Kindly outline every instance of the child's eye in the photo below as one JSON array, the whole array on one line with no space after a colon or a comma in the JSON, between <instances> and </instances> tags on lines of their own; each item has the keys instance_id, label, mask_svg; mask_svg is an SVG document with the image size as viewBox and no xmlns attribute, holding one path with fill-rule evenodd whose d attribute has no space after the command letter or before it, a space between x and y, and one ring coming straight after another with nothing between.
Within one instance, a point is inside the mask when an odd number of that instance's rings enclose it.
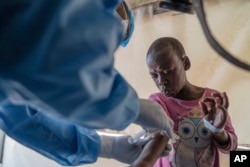
<instances>
[{"instance_id":1,"label":"child's eye","mask_svg":"<svg viewBox=\"0 0 250 167\"><path fill-rule=\"evenodd\" d=\"M170 68L172 69L164 70L163 73L166 74L170 73L174 71L174 68Z\"/></svg>"},{"instance_id":2,"label":"child's eye","mask_svg":"<svg viewBox=\"0 0 250 167\"><path fill-rule=\"evenodd\" d=\"M170 71L167 70L163 70L163 73L166 74Z\"/></svg>"},{"instance_id":3,"label":"child's eye","mask_svg":"<svg viewBox=\"0 0 250 167\"><path fill-rule=\"evenodd\" d=\"M152 78L156 78L157 76L157 74L150 74Z\"/></svg>"}]
</instances>

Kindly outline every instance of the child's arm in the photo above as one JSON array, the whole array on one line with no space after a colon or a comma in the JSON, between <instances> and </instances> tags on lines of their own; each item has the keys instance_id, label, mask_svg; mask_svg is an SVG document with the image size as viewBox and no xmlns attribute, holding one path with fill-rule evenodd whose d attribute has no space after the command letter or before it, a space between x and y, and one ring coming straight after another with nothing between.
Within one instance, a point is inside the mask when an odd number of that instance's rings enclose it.
<instances>
[{"instance_id":1,"label":"child's arm","mask_svg":"<svg viewBox=\"0 0 250 167\"><path fill-rule=\"evenodd\" d=\"M142 152L139 157L135 160L131 166L134 167L152 167L156 161L162 154L166 149L168 146L169 137L168 139L166 136L162 136L158 131L156 134L155 132L153 139L147 143L144 147ZM168 149L170 149L169 147Z\"/></svg>"},{"instance_id":2,"label":"child's arm","mask_svg":"<svg viewBox=\"0 0 250 167\"><path fill-rule=\"evenodd\" d=\"M228 145L229 141L229 135L228 134L224 129L223 132L215 133L213 133L213 139L221 146L223 146Z\"/></svg>"},{"instance_id":3,"label":"child's arm","mask_svg":"<svg viewBox=\"0 0 250 167\"><path fill-rule=\"evenodd\" d=\"M238 145L238 139L234 129L231 122L230 116L228 114L228 118L224 129L225 136L226 134L228 138L228 142L224 143L223 142L221 139L223 139L223 136L220 136L224 134L219 133L215 133L213 134L214 142L217 146L217 147L221 152L225 153L229 153L229 151L236 150Z\"/></svg>"}]
</instances>

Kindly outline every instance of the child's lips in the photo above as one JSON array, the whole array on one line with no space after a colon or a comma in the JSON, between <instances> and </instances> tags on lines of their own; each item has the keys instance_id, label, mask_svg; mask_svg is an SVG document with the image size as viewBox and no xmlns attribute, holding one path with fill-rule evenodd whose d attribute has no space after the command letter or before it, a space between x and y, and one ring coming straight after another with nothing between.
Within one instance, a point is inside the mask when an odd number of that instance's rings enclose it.
<instances>
[{"instance_id":1,"label":"child's lips","mask_svg":"<svg viewBox=\"0 0 250 167\"><path fill-rule=\"evenodd\" d=\"M165 95L169 97L172 97L174 95L172 93L166 92Z\"/></svg>"},{"instance_id":2,"label":"child's lips","mask_svg":"<svg viewBox=\"0 0 250 167\"><path fill-rule=\"evenodd\" d=\"M165 90L161 91L167 96L170 97L174 97L175 96L175 92L173 91Z\"/></svg>"},{"instance_id":3,"label":"child's lips","mask_svg":"<svg viewBox=\"0 0 250 167\"><path fill-rule=\"evenodd\" d=\"M167 96L171 97L175 95L174 91L172 91L166 88L168 87L165 86L161 86L161 92L163 93Z\"/></svg>"},{"instance_id":4,"label":"child's lips","mask_svg":"<svg viewBox=\"0 0 250 167\"><path fill-rule=\"evenodd\" d=\"M167 96L171 96L171 92L165 89L163 89L162 92Z\"/></svg>"}]
</instances>

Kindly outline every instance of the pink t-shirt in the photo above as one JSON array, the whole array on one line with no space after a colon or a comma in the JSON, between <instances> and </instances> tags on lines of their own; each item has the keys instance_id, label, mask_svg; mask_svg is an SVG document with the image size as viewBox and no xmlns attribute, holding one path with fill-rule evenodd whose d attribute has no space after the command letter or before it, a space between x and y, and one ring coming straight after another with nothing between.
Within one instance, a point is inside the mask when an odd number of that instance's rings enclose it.
<instances>
[{"instance_id":1,"label":"pink t-shirt","mask_svg":"<svg viewBox=\"0 0 250 167\"><path fill-rule=\"evenodd\" d=\"M212 134L204 125L202 118L204 115L199 105L199 101L204 97L210 97L212 92L218 91L212 89L206 88L204 93L201 99L190 101L181 100L170 97L168 97L161 93L155 93L150 96L149 99L158 102L164 109L166 113L174 122L174 131L178 134L180 138L177 142L173 144L173 148L169 155L166 157L159 158L153 167L219 167L219 155L218 150L224 153L229 153L230 150L235 150L237 146L237 137L231 122L230 116L228 117L225 129L230 137L230 141L228 145L222 147L217 144L212 138Z\"/></svg>"}]
</instances>

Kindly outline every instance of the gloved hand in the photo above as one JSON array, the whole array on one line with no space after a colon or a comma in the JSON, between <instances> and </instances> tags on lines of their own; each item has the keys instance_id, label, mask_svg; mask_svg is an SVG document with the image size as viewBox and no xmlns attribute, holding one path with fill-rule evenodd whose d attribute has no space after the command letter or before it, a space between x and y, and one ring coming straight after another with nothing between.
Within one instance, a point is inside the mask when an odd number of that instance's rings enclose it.
<instances>
[{"instance_id":1,"label":"gloved hand","mask_svg":"<svg viewBox=\"0 0 250 167\"><path fill-rule=\"evenodd\" d=\"M144 99L140 99L140 110L139 115L137 119L134 123L139 125L143 128L151 131L162 130L162 135L169 137L171 139L178 139L178 137L173 131L173 121L167 115L163 109L161 105L156 102L149 100Z\"/></svg>"},{"instance_id":2,"label":"gloved hand","mask_svg":"<svg viewBox=\"0 0 250 167\"><path fill-rule=\"evenodd\" d=\"M129 143L132 144L133 144L144 147L145 146L145 142L146 142L153 139L153 141L155 137L159 137L159 131L154 132L150 132L145 130L143 130L138 133L128 138ZM170 152L172 148L173 147L169 144L167 144L164 151L162 152L161 156L165 156L169 155Z\"/></svg>"},{"instance_id":3,"label":"gloved hand","mask_svg":"<svg viewBox=\"0 0 250 167\"><path fill-rule=\"evenodd\" d=\"M142 151L142 147L141 145L131 144L128 142L128 138L132 136L109 136L101 135L101 149L99 155L99 157L105 158L109 158L114 159L123 163L130 164L136 160L139 156ZM148 141L144 140L146 144L150 139Z\"/></svg>"}]
</instances>

